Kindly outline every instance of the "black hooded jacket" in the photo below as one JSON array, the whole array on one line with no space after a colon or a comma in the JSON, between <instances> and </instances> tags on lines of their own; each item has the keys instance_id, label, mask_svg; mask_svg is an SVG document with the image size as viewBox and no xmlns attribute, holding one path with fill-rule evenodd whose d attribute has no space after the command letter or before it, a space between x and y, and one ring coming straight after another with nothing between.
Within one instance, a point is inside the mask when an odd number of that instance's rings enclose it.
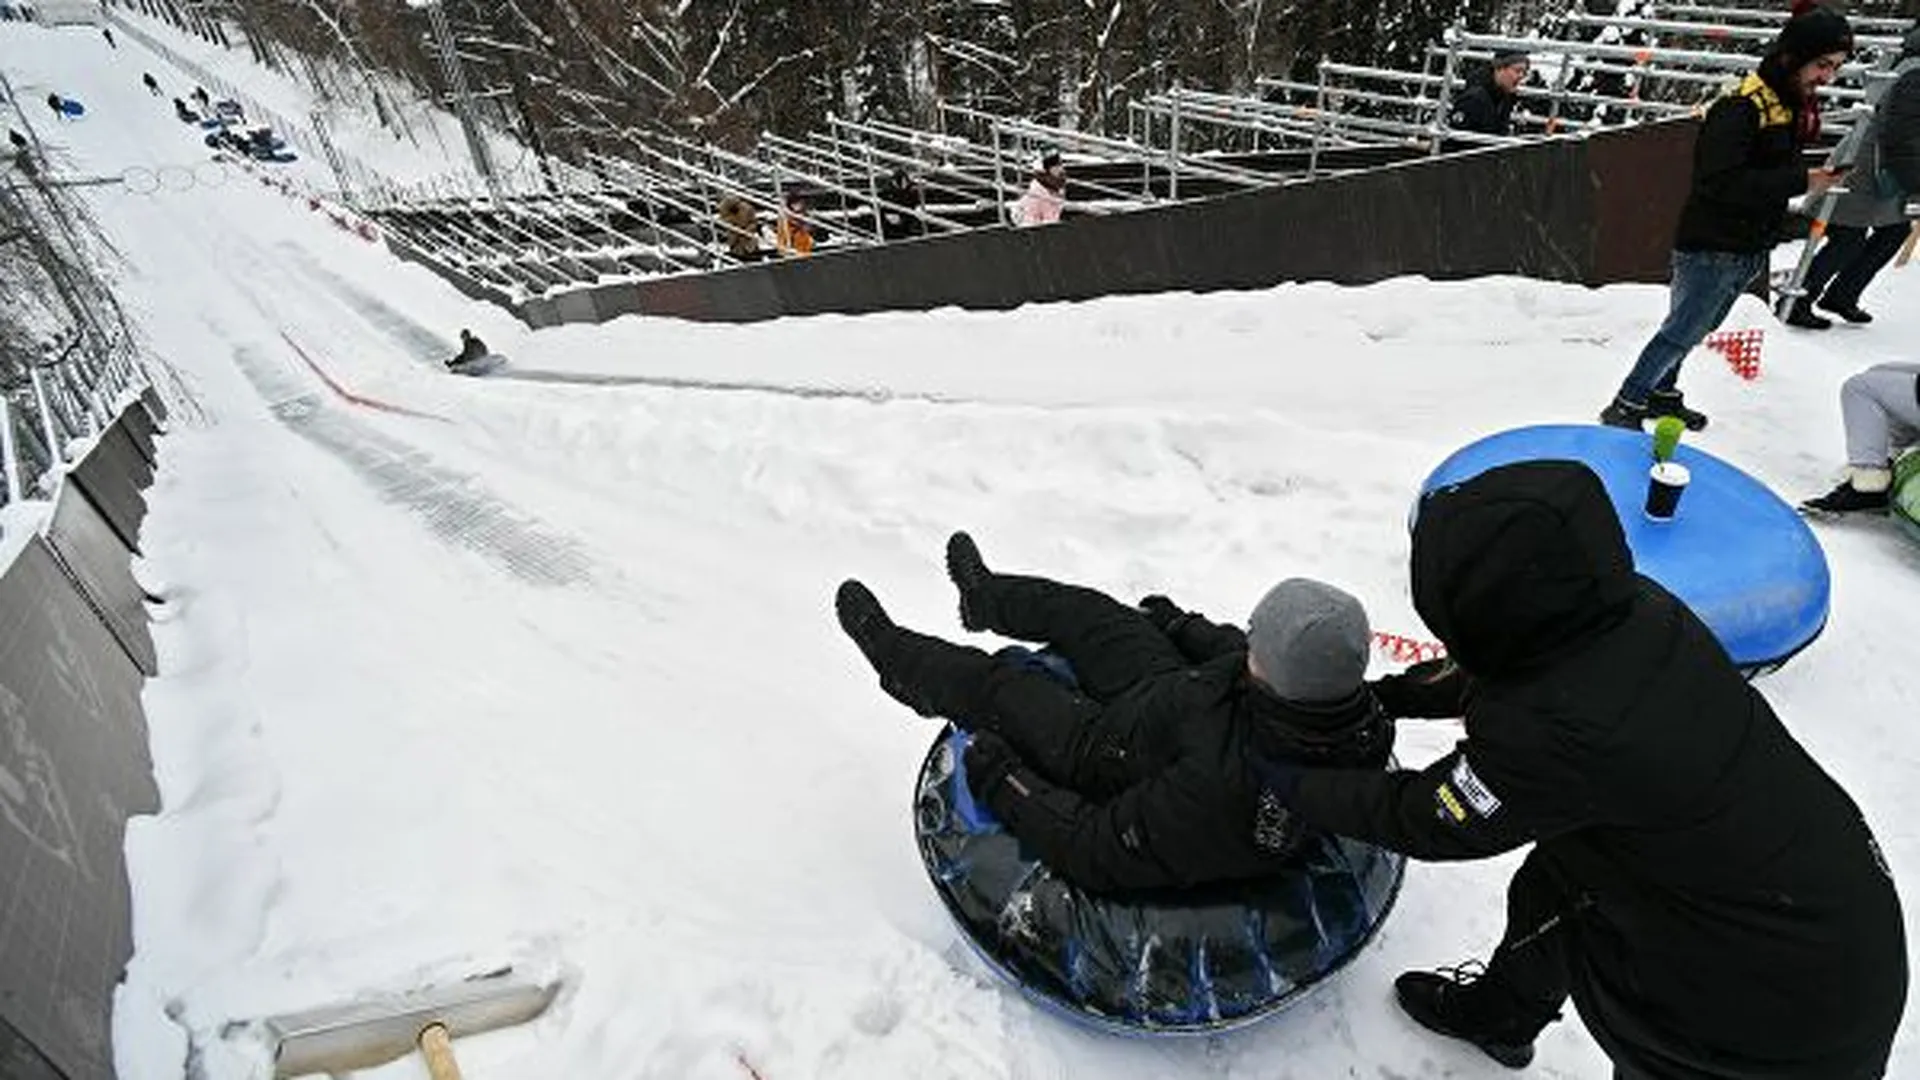
<instances>
[{"instance_id":1,"label":"black hooded jacket","mask_svg":"<svg viewBox=\"0 0 1920 1080\"><path fill-rule=\"evenodd\" d=\"M1466 737L1451 754L1418 773L1314 772L1302 778L1292 806L1309 823L1427 860L1479 858L1536 842L1532 856L1569 897L1571 993L1590 1031L1616 1061L1658 1077L1841 1080L1882 1076L1904 1002L1907 974L1901 913L1890 875L1856 805L1796 742L1694 614L1658 584L1636 575L1614 510L1596 476L1576 462L1537 462L1503 467L1435 493L1422 504L1413 541L1412 585L1417 609L1463 670L1433 715L1464 715Z\"/></svg>"},{"instance_id":2,"label":"black hooded jacket","mask_svg":"<svg viewBox=\"0 0 1920 1080\"><path fill-rule=\"evenodd\" d=\"M1097 893L1187 888L1271 875L1290 866L1307 834L1265 790L1261 763L1278 760L1314 767L1383 769L1390 760L1393 730L1367 690L1319 708L1283 702L1248 675L1244 632L1187 614L1163 631L1194 666L1142 680L1099 707L1088 762L1079 777L1050 779L1023 765L987 795L988 804L1022 843L1066 880Z\"/></svg>"}]
</instances>

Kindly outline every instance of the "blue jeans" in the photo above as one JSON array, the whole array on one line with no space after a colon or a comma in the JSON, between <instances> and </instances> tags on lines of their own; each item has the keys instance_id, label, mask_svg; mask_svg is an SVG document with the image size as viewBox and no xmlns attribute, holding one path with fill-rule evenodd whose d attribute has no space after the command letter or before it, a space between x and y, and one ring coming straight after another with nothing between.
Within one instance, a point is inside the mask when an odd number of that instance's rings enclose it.
<instances>
[{"instance_id":1,"label":"blue jeans","mask_svg":"<svg viewBox=\"0 0 1920 1080\"><path fill-rule=\"evenodd\" d=\"M1674 392L1681 363L1725 318L1746 286L1769 267L1766 253L1747 254L1706 251L1673 251L1670 312L1652 340L1646 345L1618 392L1620 400L1643 406L1653 394Z\"/></svg>"}]
</instances>

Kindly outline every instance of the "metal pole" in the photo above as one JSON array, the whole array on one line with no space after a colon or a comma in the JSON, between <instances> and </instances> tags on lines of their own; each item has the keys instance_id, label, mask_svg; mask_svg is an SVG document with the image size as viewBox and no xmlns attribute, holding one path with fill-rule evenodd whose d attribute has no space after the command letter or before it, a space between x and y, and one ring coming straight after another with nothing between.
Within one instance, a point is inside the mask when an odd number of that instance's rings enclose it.
<instances>
[{"instance_id":1,"label":"metal pole","mask_svg":"<svg viewBox=\"0 0 1920 1080\"><path fill-rule=\"evenodd\" d=\"M43 434L46 440L53 466L64 464L65 457L64 444L56 428L40 368L36 364L29 367L30 378L42 424Z\"/></svg>"},{"instance_id":2,"label":"metal pole","mask_svg":"<svg viewBox=\"0 0 1920 1080\"><path fill-rule=\"evenodd\" d=\"M1449 130L1452 87L1458 72L1462 42L1462 28L1456 24L1447 31L1446 38L1448 49L1446 62L1438 93L1432 139L1431 156L1439 156L1443 151L1445 137Z\"/></svg>"},{"instance_id":3,"label":"metal pole","mask_svg":"<svg viewBox=\"0 0 1920 1080\"><path fill-rule=\"evenodd\" d=\"M1002 142L1002 132L996 123L992 128L995 183L995 200L1001 225L1011 225L1012 221L1005 197L1004 152Z\"/></svg>"},{"instance_id":4,"label":"metal pole","mask_svg":"<svg viewBox=\"0 0 1920 1080\"><path fill-rule=\"evenodd\" d=\"M501 193L494 166L475 117L471 95L452 32L444 11L443 0L431 0L428 9L430 25L440 51L443 71L454 99L454 106L476 169L485 180L492 195L498 202Z\"/></svg>"},{"instance_id":5,"label":"metal pole","mask_svg":"<svg viewBox=\"0 0 1920 1080\"><path fill-rule=\"evenodd\" d=\"M19 472L19 466L12 403L0 392L0 464L3 464L6 475L5 484L6 497L9 504L20 502L23 498Z\"/></svg>"},{"instance_id":6,"label":"metal pole","mask_svg":"<svg viewBox=\"0 0 1920 1080\"><path fill-rule=\"evenodd\" d=\"M334 175L339 186L342 200L347 206L358 208L358 203L355 198L339 153L330 137L323 115L317 110L310 113L310 122L330 168Z\"/></svg>"},{"instance_id":7,"label":"metal pole","mask_svg":"<svg viewBox=\"0 0 1920 1080\"><path fill-rule=\"evenodd\" d=\"M1324 57L1317 67L1317 86L1315 100L1316 118L1309 157L1307 180L1316 179L1322 150L1328 130L1327 114L1329 109L1329 73Z\"/></svg>"},{"instance_id":8,"label":"metal pole","mask_svg":"<svg viewBox=\"0 0 1920 1080\"><path fill-rule=\"evenodd\" d=\"M1168 197L1169 201L1177 201L1180 170L1180 153L1182 133L1180 88L1177 82L1173 86L1173 109L1170 120L1170 137L1168 157L1169 169L1169 184Z\"/></svg>"}]
</instances>

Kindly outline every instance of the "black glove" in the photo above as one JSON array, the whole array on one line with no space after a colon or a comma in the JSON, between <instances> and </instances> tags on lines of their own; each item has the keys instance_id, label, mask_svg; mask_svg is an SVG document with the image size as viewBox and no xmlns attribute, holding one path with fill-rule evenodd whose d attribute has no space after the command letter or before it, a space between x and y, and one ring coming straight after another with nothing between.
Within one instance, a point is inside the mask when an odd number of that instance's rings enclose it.
<instances>
[{"instance_id":1,"label":"black glove","mask_svg":"<svg viewBox=\"0 0 1920 1080\"><path fill-rule=\"evenodd\" d=\"M964 753L964 764L969 788L977 802L985 804L999 812L994 805L994 796L1011 774L1023 764L1015 749L1001 737L989 731L975 731Z\"/></svg>"},{"instance_id":2,"label":"black glove","mask_svg":"<svg viewBox=\"0 0 1920 1080\"><path fill-rule=\"evenodd\" d=\"M1142 598L1137 605L1140 611L1159 629L1164 633L1170 633L1178 623L1184 620L1188 614L1164 595L1154 594Z\"/></svg>"},{"instance_id":3,"label":"black glove","mask_svg":"<svg viewBox=\"0 0 1920 1080\"><path fill-rule=\"evenodd\" d=\"M1450 659L1443 657L1414 664L1399 674L1387 676L1368 685L1385 713L1392 718L1448 718L1460 716L1464 711L1469 679L1465 671Z\"/></svg>"}]
</instances>

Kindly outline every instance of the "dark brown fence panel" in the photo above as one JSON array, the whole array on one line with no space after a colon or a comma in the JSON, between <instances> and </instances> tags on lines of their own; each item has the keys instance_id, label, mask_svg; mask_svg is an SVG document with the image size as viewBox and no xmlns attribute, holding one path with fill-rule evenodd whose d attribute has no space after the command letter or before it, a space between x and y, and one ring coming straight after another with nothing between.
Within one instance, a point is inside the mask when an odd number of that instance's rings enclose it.
<instances>
[{"instance_id":1,"label":"dark brown fence panel","mask_svg":"<svg viewBox=\"0 0 1920 1080\"><path fill-rule=\"evenodd\" d=\"M1364 284L1411 273L1446 279L1508 273L1591 285L1665 280L1672 230L1689 171L1694 122L1682 120L1388 165L1340 176L1108 217L1083 217L1031 230L992 229L582 291L524 303L519 312L533 326L604 320L631 313L717 321L748 321L790 315L929 309L948 305L983 309L1138 292L1259 288L1293 280Z\"/></svg>"}]
</instances>

